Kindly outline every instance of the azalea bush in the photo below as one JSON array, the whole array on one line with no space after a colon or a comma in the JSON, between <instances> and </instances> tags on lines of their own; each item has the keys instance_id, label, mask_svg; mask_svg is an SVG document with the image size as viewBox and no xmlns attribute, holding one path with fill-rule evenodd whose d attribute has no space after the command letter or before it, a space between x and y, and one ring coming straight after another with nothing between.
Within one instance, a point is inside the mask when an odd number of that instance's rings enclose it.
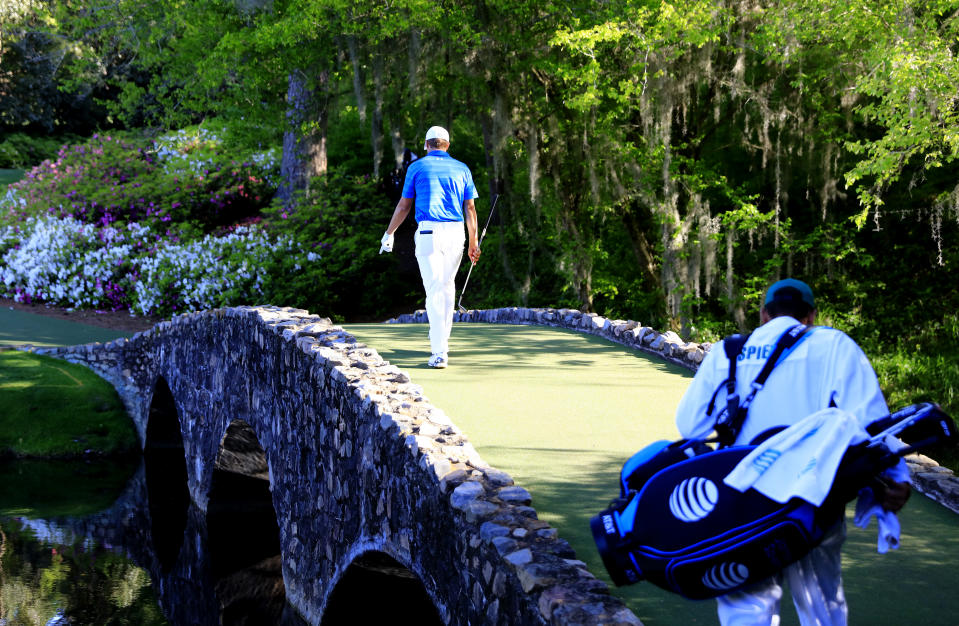
<instances>
[{"instance_id":1,"label":"azalea bush","mask_svg":"<svg viewBox=\"0 0 959 626\"><path fill-rule=\"evenodd\" d=\"M319 259L319 255L311 252L301 253L291 237L280 237L274 242L260 226L238 226L223 236L207 235L201 239L185 243L163 242L152 254L138 260L132 310L139 313L176 313L259 301L270 298L288 273L296 272L306 265Z\"/></svg>"},{"instance_id":2,"label":"azalea bush","mask_svg":"<svg viewBox=\"0 0 959 626\"><path fill-rule=\"evenodd\" d=\"M192 241L180 241L135 222L112 226L98 227L69 216L63 217L29 217L21 224L0 227L0 295L22 302L42 301L61 306L88 308L128 309L135 313L163 315L270 299L272 286L282 283L278 277L319 259L317 254L300 252L290 237L270 237L260 225L238 226L220 235L209 234Z\"/></svg>"},{"instance_id":3,"label":"azalea bush","mask_svg":"<svg viewBox=\"0 0 959 626\"><path fill-rule=\"evenodd\" d=\"M94 135L88 142L62 147L55 159L47 160L27 172L22 180L10 186L4 199L0 200L0 223L14 223L32 216L72 217L82 222L104 226L116 223L137 222L157 230L167 225L187 223L206 233L256 215L269 201L275 189L276 159L269 153L260 154L258 160L235 161L221 144L217 150L208 145L195 159L191 155L193 144L189 135L173 134L156 142L138 136Z\"/></svg>"},{"instance_id":4,"label":"azalea bush","mask_svg":"<svg viewBox=\"0 0 959 626\"><path fill-rule=\"evenodd\" d=\"M300 254L292 236L281 232L270 233L259 225L258 211L272 198L279 172L279 151L244 148L228 141L229 129L195 127L165 134L155 140L134 134L99 134L82 143L62 147L54 158L42 162L0 196L0 294L23 302L42 301L61 306L84 308L128 309L136 313L161 315L270 299L282 273L295 273L320 257L315 251Z\"/></svg>"}]
</instances>

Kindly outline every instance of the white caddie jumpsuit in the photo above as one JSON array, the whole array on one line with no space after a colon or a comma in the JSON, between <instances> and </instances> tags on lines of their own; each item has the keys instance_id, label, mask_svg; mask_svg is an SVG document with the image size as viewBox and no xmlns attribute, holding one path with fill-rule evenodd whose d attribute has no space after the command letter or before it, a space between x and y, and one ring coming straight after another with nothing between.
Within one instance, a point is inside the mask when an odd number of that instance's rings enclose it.
<instances>
[{"instance_id":1,"label":"white caddie jumpsuit","mask_svg":"<svg viewBox=\"0 0 959 626\"><path fill-rule=\"evenodd\" d=\"M735 444L747 444L759 434L772 427L790 425L815 412L832 405L855 416L863 427L889 413L875 374L864 353L852 339L837 329L820 327L801 341L789 355L777 365L753 401ZM717 599L720 622L725 626L778 625L783 578L788 580L800 622L805 626L844 626L847 621L847 607L842 588L840 552L845 536L845 523L842 519L827 535L823 542L802 559L788 567L778 575ZM719 406L710 417L706 415L707 407L715 391L728 376L729 362L720 342L710 350L677 408L676 421L680 434L686 438L706 438L713 429ZM771 320L754 331L745 345L736 370L737 392L743 400L781 335L799 322L784 315ZM888 477L901 482L910 482L908 469L903 461L887 472ZM725 404L726 392L723 388L715 398L721 407Z\"/></svg>"}]
</instances>

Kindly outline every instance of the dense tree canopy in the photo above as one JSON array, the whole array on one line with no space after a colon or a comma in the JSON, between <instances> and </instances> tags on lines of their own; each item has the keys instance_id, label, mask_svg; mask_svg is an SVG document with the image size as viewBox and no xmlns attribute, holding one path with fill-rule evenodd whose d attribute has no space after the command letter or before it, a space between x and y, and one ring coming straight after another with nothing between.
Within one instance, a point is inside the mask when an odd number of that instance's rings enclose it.
<instances>
[{"instance_id":1,"label":"dense tree canopy","mask_svg":"<svg viewBox=\"0 0 959 626\"><path fill-rule=\"evenodd\" d=\"M118 123L175 127L217 116L257 141L284 145L287 197L332 167L379 178L399 165L404 147L419 149L423 130L435 123L451 128L454 155L468 163L488 195L501 193L500 218L486 250L496 264L481 288L490 304L563 304L692 331L691 321L730 318L743 327L766 283L788 273L813 282L839 318L860 319L864 305L878 333L887 318L929 320L931 299L954 308L958 294L948 278L956 261L959 64L957 50L959 0L686 0L528 1L334 0L108 0L93 4L76 0L22 1L5 4L0 98L16 98L14 85L37 73L50 82L51 69L34 69L20 51L53 45L68 51L56 73L60 93L96 93ZM392 207L383 204L384 225Z\"/></svg>"}]
</instances>

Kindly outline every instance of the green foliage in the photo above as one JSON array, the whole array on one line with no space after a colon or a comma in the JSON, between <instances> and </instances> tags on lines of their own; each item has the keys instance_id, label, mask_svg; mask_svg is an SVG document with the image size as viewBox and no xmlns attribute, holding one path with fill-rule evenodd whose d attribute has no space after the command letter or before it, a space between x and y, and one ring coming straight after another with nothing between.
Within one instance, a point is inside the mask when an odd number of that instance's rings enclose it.
<instances>
[{"instance_id":1,"label":"green foliage","mask_svg":"<svg viewBox=\"0 0 959 626\"><path fill-rule=\"evenodd\" d=\"M115 78L133 79L131 61L133 57L111 46L92 46L85 41L83 28L72 29L70 19L59 19L71 10L69 1L7 0L0 9L0 39L3 43L3 71L0 75L0 131L88 135L99 127L114 124L97 100L111 97L107 83ZM88 56L95 56L95 60L81 67ZM35 165L38 161L26 161L25 166Z\"/></svg>"},{"instance_id":2,"label":"green foliage","mask_svg":"<svg viewBox=\"0 0 959 626\"><path fill-rule=\"evenodd\" d=\"M48 357L21 352L3 351L0 355L0 438L0 455L12 455L20 457L59 457L80 456L88 453L114 455L131 453L137 448L137 438L133 425L113 387L87 368ZM36 415L44 415L44 420L37 420Z\"/></svg>"},{"instance_id":3,"label":"green foliage","mask_svg":"<svg viewBox=\"0 0 959 626\"><path fill-rule=\"evenodd\" d=\"M893 409L919 402L934 402L940 404L947 413L954 417L959 416L959 323L957 313L945 313L941 319L923 328L904 332L893 339L874 336L868 338L863 345L875 369L889 406ZM936 451L932 456L941 464L959 472L959 449Z\"/></svg>"},{"instance_id":4,"label":"green foliage","mask_svg":"<svg viewBox=\"0 0 959 626\"><path fill-rule=\"evenodd\" d=\"M412 294L422 290L418 275L396 275L397 254L379 255L380 240L393 208L368 177L354 177L335 169L311 182L309 193L300 195L288 204L277 201L265 213L267 229L277 234L294 238L300 250L318 255L320 259L297 268L288 267L273 287L273 295L277 301L341 318L356 319L373 319L397 312L399 303L410 302Z\"/></svg>"},{"instance_id":5,"label":"green foliage","mask_svg":"<svg viewBox=\"0 0 959 626\"><path fill-rule=\"evenodd\" d=\"M95 9L71 0L57 0L43 14L75 48L65 59L71 84L114 88L111 110L124 121L190 129L175 156L136 178L173 223L193 222L199 230L215 229L218 191L239 189L237 179L189 169L208 157L226 167L223 149L205 135L214 112L242 142L276 147L285 131L326 142L331 173L313 184L294 212L279 205L268 212L271 229L297 237L303 250L323 253L308 269L285 259L286 280L277 280L276 300L342 315L372 317L415 301L419 281L398 256L375 255L392 204L376 196L374 181L362 179L372 164L393 169L390 146L419 148L424 128L438 122L453 130L453 155L471 165L477 184L503 193L470 296L470 306L520 304L570 306L679 329L705 339L754 324L760 298L769 282L788 274L807 279L821 296L824 320L891 347L900 325L909 333L938 320L933 289L955 307L957 167L957 0L887 0L852 4L838 0L789 0L777 3L524 1L446 2L407 0L392 3L296 0L115 2ZM303 103L285 100L291 81L309 95ZM235 220L262 207L241 204L223 220ZM43 201L51 206L71 190L63 184Z\"/></svg>"},{"instance_id":6,"label":"green foliage","mask_svg":"<svg viewBox=\"0 0 959 626\"><path fill-rule=\"evenodd\" d=\"M0 144L0 168L26 169L34 166L47 159L55 158L61 146L67 143L76 141L78 137L69 135L57 137L30 135L23 133L12 133L4 137Z\"/></svg>"}]
</instances>

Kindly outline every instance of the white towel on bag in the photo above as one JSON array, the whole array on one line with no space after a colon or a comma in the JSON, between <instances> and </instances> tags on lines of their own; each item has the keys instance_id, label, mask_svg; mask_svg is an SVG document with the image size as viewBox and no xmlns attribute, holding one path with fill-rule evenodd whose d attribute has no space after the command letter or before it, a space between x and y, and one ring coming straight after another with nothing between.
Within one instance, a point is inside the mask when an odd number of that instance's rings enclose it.
<instances>
[{"instance_id":1,"label":"white towel on bag","mask_svg":"<svg viewBox=\"0 0 959 626\"><path fill-rule=\"evenodd\" d=\"M816 506L821 505L829 492L841 460L848 447L867 440L869 436L853 414L834 408L827 408L812 414L766 440L740 461L724 480L727 485L742 492L752 488L781 504L796 496Z\"/></svg>"},{"instance_id":2,"label":"white towel on bag","mask_svg":"<svg viewBox=\"0 0 959 626\"><path fill-rule=\"evenodd\" d=\"M900 524L896 513L885 509L877 502L873 488L867 487L859 491L854 517L854 524L860 528L866 528L869 524L871 517L875 516L877 520L878 530L877 550L881 555L892 549L898 549L900 540Z\"/></svg>"}]
</instances>

